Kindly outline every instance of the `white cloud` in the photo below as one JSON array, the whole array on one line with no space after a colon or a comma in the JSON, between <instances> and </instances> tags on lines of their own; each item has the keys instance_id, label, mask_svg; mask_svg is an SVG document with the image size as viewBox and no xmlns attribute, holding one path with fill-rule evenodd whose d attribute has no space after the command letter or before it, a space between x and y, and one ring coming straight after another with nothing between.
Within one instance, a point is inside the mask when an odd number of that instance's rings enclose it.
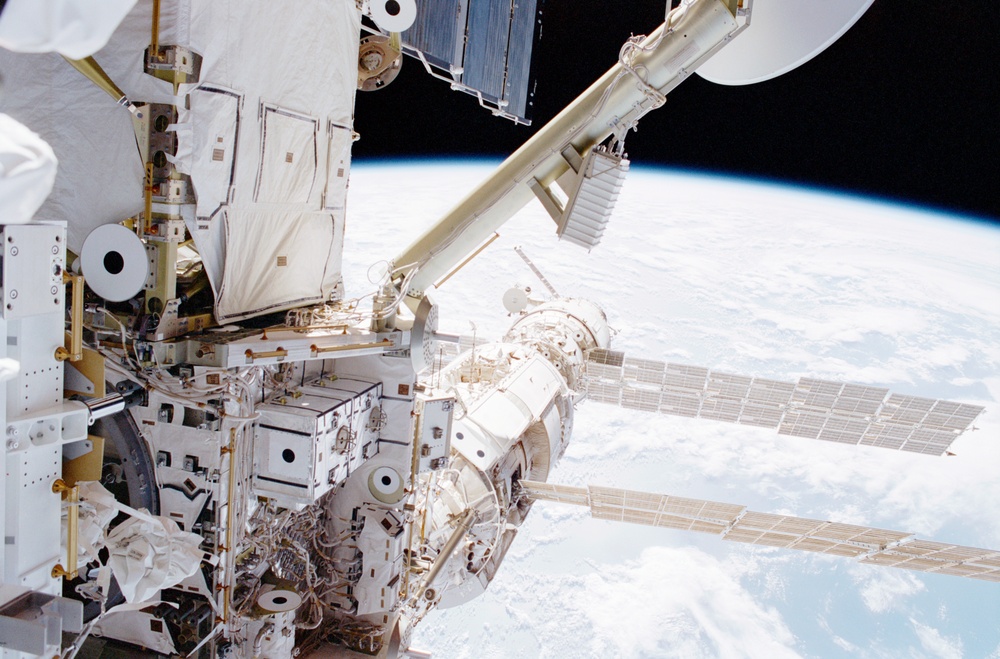
<instances>
[{"instance_id":1,"label":"white cloud","mask_svg":"<svg viewBox=\"0 0 1000 659\"><path fill-rule=\"evenodd\" d=\"M910 622L920 642L922 649L931 656L941 659L960 659L964 656L961 639L945 637L935 628L923 624L911 618Z\"/></svg>"},{"instance_id":2,"label":"white cloud","mask_svg":"<svg viewBox=\"0 0 1000 659\"><path fill-rule=\"evenodd\" d=\"M905 598L918 594L926 589L925 584L910 573L901 570L879 569L873 569L866 567L856 567L851 570L859 586L859 592L867 608L874 613L881 613L902 608L905 603Z\"/></svg>"},{"instance_id":3,"label":"white cloud","mask_svg":"<svg viewBox=\"0 0 1000 659\"><path fill-rule=\"evenodd\" d=\"M653 548L644 551L639 559L620 566L606 566L601 572L586 576L586 593L580 605L591 621L598 639L595 650L608 651L607 656L707 656L730 657L758 656L781 657L798 656L793 648L795 639L776 610L762 607L727 571L719 561L697 550L689 549ZM683 640L683 649L676 646L677 640Z\"/></svg>"},{"instance_id":4,"label":"white cloud","mask_svg":"<svg viewBox=\"0 0 1000 659\"><path fill-rule=\"evenodd\" d=\"M670 176L670 194L661 194L662 178L636 170L626 186L603 244L588 257L552 239L549 217L531 206L502 231L501 238L439 291L443 326L464 332L472 318L484 334L499 335L508 322L498 302L504 290L516 282L538 285L508 247L520 243L563 296L582 295L604 305L612 325L621 330L614 347L630 354L788 380L804 375L887 386L897 393L956 399L988 406L979 430L956 441L957 457L941 459L785 437L739 426L673 419L587 403L581 406L570 448L550 480L570 484L603 484L742 504L766 512L783 510L805 517L839 520L915 533L918 537L985 547L999 547L1000 453L1000 401L1000 282L995 265L1000 233L894 209L720 181ZM938 585L943 578L888 569L881 577L868 567L781 551L745 553L715 538L650 529L647 534L585 524L586 510L535 508L489 591L469 608L444 612L446 622L424 621L438 631L429 647L442 657L557 657L625 654L612 638L596 637L590 613L616 616L589 591L672 606L653 631L640 624L635 647L656 647L661 637L677 638L676 654L717 657L723 650L712 638L737 639L709 607L718 604L684 573L673 578L688 590L660 601L639 588L654 574L667 591L676 588L642 552L642 546L672 544L686 550L693 545L720 558L696 563L707 576L720 569L731 577L728 602L744 601L762 629L791 629L798 639L780 644L817 657L858 646L863 656L933 655L924 645L961 637L967 654L1000 659L996 631L963 593L980 593L981 583ZM351 180L364 232L348 232L384 259L450 205L443 194L426 195L446 179L456 195L486 172L464 167L412 178L412 167L387 177L386 170L370 170L371 205L358 196L364 177ZM398 211L383 201L386 179L413 186L412 198L428 197L427 204L415 203L406 222L391 221ZM818 591L830 598L829 619L839 634L818 633L814 618L802 613ZM917 611L928 611L940 633L908 623ZM784 621L767 623L770 604L784 611ZM367 267L357 250L344 256ZM850 625L856 615L878 625ZM933 615L947 601L947 619ZM597 572L580 559L590 556Z\"/></svg>"},{"instance_id":5,"label":"white cloud","mask_svg":"<svg viewBox=\"0 0 1000 659\"><path fill-rule=\"evenodd\" d=\"M829 634L833 643L846 652L856 655L862 655L862 649L841 636L836 634L824 617L820 617L819 620L820 627Z\"/></svg>"},{"instance_id":6,"label":"white cloud","mask_svg":"<svg viewBox=\"0 0 1000 659\"><path fill-rule=\"evenodd\" d=\"M418 630L417 646L428 645L443 657L634 657L717 657L736 659L743 657L797 657L796 639L778 612L757 602L732 573L741 571L698 550L655 547L644 550L637 559L614 565L587 561L568 574L500 573L485 596L485 613L476 618L460 607L429 619ZM463 630L457 636L450 630Z\"/></svg>"}]
</instances>

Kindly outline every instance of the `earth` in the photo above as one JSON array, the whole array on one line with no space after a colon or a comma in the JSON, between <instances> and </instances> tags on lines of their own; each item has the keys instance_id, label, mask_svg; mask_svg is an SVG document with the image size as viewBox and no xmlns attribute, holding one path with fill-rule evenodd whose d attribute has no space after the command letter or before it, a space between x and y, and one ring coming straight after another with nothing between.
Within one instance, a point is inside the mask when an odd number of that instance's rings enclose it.
<instances>
[{"instance_id":1,"label":"earth","mask_svg":"<svg viewBox=\"0 0 1000 659\"><path fill-rule=\"evenodd\" d=\"M884 386L896 392L986 405L976 427L953 444L951 457L934 457L781 436L768 430L653 415L585 402L578 406L573 440L549 481L573 485L607 485L743 504L751 509L914 532L918 537L1000 549L1000 229L989 222L816 190L667 170L632 168L602 243L590 253L556 239L553 221L534 203L499 230L501 238L436 292L444 330L498 338L511 322L500 301L505 290L517 284L548 295L512 248L519 244L562 296L586 297L603 306L616 333L612 347L634 355L786 380L806 376ZM900 657L1000 657L1000 584L865 565L846 559L724 542L717 537L592 520L585 509L541 501L535 506L486 595L464 606L430 614L415 631L414 646L440 657ZM371 265L393 256L490 172L491 162L410 161L354 165L345 249L345 278L349 296L367 294Z\"/></svg>"}]
</instances>

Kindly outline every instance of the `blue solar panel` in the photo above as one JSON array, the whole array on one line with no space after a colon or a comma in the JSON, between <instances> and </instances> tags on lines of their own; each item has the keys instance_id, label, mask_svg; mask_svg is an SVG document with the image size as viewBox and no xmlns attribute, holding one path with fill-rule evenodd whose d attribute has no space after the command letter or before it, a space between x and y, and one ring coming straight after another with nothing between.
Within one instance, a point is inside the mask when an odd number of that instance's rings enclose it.
<instances>
[{"instance_id":1,"label":"blue solar panel","mask_svg":"<svg viewBox=\"0 0 1000 659\"><path fill-rule=\"evenodd\" d=\"M538 19L537 0L425 0L417 5L417 15L413 26L402 34L404 45L410 50L419 51L430 64L447 72L459 72L452 75L470 93L479 93L488 104L502 108L507 113L521 120L528 119L531 103L531 58Z\"/></svg>"},{"instance_id":2,"label":"blue solar panel","mask_svg":"<svg viewBox=\"0 0 1000 659\"><path fill-rule=\"evenodd\" d=\"M417 3L417 15L413 25L401 35L404 44L422 52L429 62L435 66L447 70L461 65L465 43L465 32L469 0L432 0Z\"/></svg>"},{"instance_id":3,"label":"blue solar panel","mask_svg":"<svg viewBox=\"0 0 1000 659\"><path fill-rule=\"evenodd\" d=\"M527 117L530 113L530 99L532 95L530 72L531 57L537 20L537 0L517 0L515 11L513 12L507 62L507 82L505 90L505 99L509 104L506 110L520 117Z\"/></svg>"}]
</instances>

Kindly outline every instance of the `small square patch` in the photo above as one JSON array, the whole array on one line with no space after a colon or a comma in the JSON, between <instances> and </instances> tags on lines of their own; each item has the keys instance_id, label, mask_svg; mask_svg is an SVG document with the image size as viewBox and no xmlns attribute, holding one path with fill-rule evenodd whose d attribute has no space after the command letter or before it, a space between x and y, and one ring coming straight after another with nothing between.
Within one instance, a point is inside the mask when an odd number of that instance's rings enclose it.
<instances>
[{"instance_id":1,"label":"small square patch","mask_svg":"<svg viewBox=\"0 0 1000 659\"><path fill-rule=\"evenodd\" d=\"M287 266L287 256L282 255L277 257L277 266L279 267L283 267Z\"/></svg>"},{"instance_id":2,"label":"small square patch","mask_svg":"<svg viewBox=\"0 0 1000 659\"><path fill-rule=\"evenodd\" d=\"M225 150L217 148L213 150L212 160L218 162L224 161L225 156Z\"/></svg>"},{"instance_id":3,"label":"small square patch","mask_svg":"<svg viewBox=\"0 0 1000 659\"><path fill-rule=\"evenodd\" d=\"M286 153L285 162L288 163L293 163L294 157L293 153L292 152L288 152Z\"/></svg>"}]
</instances>

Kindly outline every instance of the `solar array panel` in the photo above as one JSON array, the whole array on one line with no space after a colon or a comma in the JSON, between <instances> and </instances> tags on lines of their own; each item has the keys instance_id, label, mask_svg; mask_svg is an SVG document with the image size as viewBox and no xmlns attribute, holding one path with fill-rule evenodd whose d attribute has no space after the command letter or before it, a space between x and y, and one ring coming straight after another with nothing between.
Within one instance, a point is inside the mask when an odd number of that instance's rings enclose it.
<instances>
[{"instance_id":1,"label":"solar array panel","mask_svg":"<svg viewBox=\"0 0 1000 659\"><path fill-rule=\"evenodd\" d=\"M922 540L915 540L866 557L861 562L921 571L981 579L989 581L1000 582L1000 552L996 551Z\"/></svg>"},{"instance_id":2,"label":"solar array panel","mask_svg":"<svg viewBox=\"0 0 1000 659\"><path fill-rule=\"evenodd\" d=\"M474 94L504 115L527 124L531 108L531 59L539 13L536 0L434 0L418 2L415 22L401 34L406 53L414 55L443 72L454 82L453 88Z\"/></svg>"},{"instance_id":3,"label":"solar array panel","mask_svg":"<svg viewBox=\"0 0 1000 659\"><path fill-rule=\"evenodd\" d=\"M731 374L700 367L627 357L619 351L596 349L589 353L582 384L591 399L632 409L691 418L700 418L774 429L780 434L854 445L865 445L935 455L943 455L953 441L968 428L982 411L983 407L955 402L894 394L883 388L810 378L789 382Z\"/></svg>"},{"instance_id":4,"label":"solar array panel","mask_svg":"<svg viewBox=\"0 0 1000 659\"><path fill-rule=\"evenodd\" d=\"M523 493L533 500L547 500L589 507L594 518L717 534L727 540L749 544L769 546L856 558L865 563L1000 582L1000 551L915 539L908 533L863 526L751 511L740 505L614 488L592 486L584 488L521 480L519 484Z\"/></svg>"}]
</instances>

